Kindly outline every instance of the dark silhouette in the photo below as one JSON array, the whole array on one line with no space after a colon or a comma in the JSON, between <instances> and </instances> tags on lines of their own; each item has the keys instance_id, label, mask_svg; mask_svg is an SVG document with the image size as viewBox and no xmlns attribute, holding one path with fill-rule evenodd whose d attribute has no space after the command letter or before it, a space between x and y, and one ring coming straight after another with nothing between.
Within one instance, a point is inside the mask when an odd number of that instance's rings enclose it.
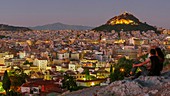
<instances>
[{"instance_id":1,"label":"dark silhouette","mask_svg":"<svg viewBox=\"0 0 170 96\"><path fill-rule=\"evenodd\" d=\"M155 49L151 49L151 52L150 50L151 57L148 58L150 58L151 66L149 70L149 74L147 75L152 76L159 76L160 74L160 68L161 66L160 61L158 57L157 55L156 57L156 50Z\"/></svg>"},{"instance_id":2,"label":"dark silhouette","mask_svg":"<svg viewBox=\"0 0 170 96\"><path fill-rule=\"evenodd\" d=\"M6 95L8 96L9 95L10 85L11 87L11 82L7 72L7 69L4 73L4 76L2 82L3 83L2 86L5 91L6 91Z\"/></svg>"},{"instance_id":3,"label":"dark silhouette","mask_svg":"<svg viewBox=\"0 0 170 96\"><path fill-rule=\"evenodd\" d=\"M143 68L142 72L140 72L136 74L134 74L134 77L132 78L136 78L140 76L141 75L155 76L159 76L161 71L160 68L161 67L160 60L158 57L157 55L156 57L156 50L155 49L151 49L150 52L150 57L148 59L141 63L135 64L133 64L132 73L135 73L136 69L135 71L135 69L138 67L141 68L142 67ZM145 65L147 64L147 65L145 68L144 65Z\"/></svg>"},{"instance_id":4,"label":"dark silhouette","mask_svg":"<svg viewBox=\"0 0 170 96\"><path fill-rule=\"evenodd\" d=\"M163 65L164 61L165 60L164 55L162 51L159 47L157 47L155 48L156 52L156 57L157 55L160 61L160 71L164 70L163 69Z\"/></svg>"}]
</instances>

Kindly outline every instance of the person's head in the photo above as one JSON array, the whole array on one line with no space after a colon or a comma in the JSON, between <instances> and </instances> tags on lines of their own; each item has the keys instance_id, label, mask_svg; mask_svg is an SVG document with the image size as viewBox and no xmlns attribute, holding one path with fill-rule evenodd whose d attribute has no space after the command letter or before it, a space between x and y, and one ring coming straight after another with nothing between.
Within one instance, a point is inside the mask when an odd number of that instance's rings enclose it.
<instances>
[{"instance_id":1,"label":"person's head","mask_svg":"<svg viewBox=\"0 0 170 96\"><path fill-rule=\"evenodd\" d=\"M151 49L155 49L157 47L152 45L151 47L151 44L148 50L148 52L149 54Z\"/></svg>"},{"instance_id":2,"label":"person's head","mask_svg":"<svg viewBox=\"0 0 170 96\"><path fill-rule=\"evenodd\" d=\"M155 48L157 56L162 57L160 58L164 59L164 55L162 51L162 50L158 47Z\"/></svg>"},{"instance_id":3,"label":"person's head","mask_svg":"<svg viewBox=\"0 0 170 96\"><path fill-rule=\"evenodd\" d=\"M156 55L156 50L155 49L151 49L150 51L150 55Z\"/></svg>"}]
</instances>

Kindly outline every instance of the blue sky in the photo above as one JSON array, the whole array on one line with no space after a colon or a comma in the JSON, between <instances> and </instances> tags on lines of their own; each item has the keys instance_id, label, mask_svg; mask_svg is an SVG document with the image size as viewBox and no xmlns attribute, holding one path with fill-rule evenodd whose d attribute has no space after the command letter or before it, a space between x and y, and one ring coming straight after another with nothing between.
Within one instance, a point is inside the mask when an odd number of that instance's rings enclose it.
<instances>
[{"instance_id":1,"label":"blue sky","mask_svg":"<svg viewBox=\"0 0 170 96\"><path fill-rule=\"evenodd\" d=\"M133 14L137 17L143 22L146 22L151 25L170 29L170 0L1 0L0 5L0 23L13 25L26 26L31 26L49 24L59 22L67 24L81 25L94 26L98 26L105 23L109 19L124 12L125 11L129 12Z\"/></svg>"}]
</instances>

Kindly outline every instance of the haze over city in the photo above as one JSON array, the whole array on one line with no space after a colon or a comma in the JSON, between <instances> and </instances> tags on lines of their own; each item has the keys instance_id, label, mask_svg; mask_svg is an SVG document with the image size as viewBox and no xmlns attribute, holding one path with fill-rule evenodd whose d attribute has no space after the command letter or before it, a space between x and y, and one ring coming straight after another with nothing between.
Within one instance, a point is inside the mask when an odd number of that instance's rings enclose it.
<instances>
[{"instance_id":1,"label":"haze over city","mask_svg":"<svg viewBox=\"0 0 170 96\"><path fill-rule=\"evenodd\" d=\"M125 11L129 12L133 14L137 17L143 22L146 22L151 25L159 27L168 28L169 30L170 20L170 11L169 13L170 5L169 7L170 1L168 0L109 0L105 1L101 0L52 0L2 0L0 4L0 10L1 14L0 19L0 23L3 24L15 25L24 26L32 26L48 24L59 22L67 24L82 25L91 26L95 27L100 25L106 23L106 21L112 17L124 12Z\"/></svg>"}]
</instances>

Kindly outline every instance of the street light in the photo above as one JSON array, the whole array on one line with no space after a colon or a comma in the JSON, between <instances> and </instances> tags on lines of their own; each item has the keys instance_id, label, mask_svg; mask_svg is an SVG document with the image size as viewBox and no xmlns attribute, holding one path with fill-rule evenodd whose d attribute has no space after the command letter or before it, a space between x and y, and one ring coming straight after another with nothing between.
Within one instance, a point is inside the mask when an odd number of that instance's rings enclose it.
<instances>
[{"instance_id":1,"label":"street light","mask_svg":"<svg viewBox=\"0 0 170 96\"><path fill-rule=\"evenodd\" d=\"M96 84L93 82L92 81L91 86L94 86Z\"/></svg>"},{"instance_id":2,"label":"street light","mask_svg":"<svg viewBox=\"0 0 170 96\"><path fill-rule=\"evenodd\" d=\"M126 70L124 68L120 68L120 71L123 72Z\"/></svg>"}]
</instances>

